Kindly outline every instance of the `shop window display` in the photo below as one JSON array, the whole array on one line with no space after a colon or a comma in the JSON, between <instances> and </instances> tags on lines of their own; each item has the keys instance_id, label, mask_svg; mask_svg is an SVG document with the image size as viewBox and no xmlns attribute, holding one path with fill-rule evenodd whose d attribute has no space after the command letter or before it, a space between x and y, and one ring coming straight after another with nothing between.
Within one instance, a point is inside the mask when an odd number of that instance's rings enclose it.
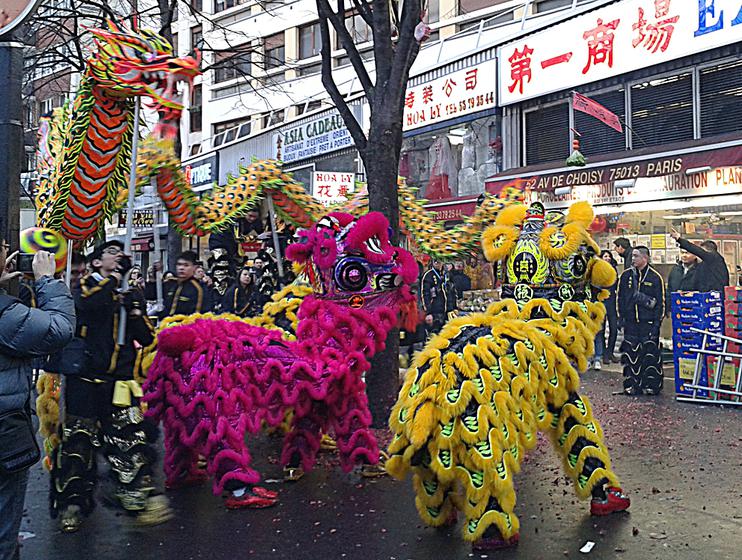
<instances>
[{"instance_id":1,"label":"shop window display","mask_svg":"<svg viewBox=\"0 0 742 560\"><path fill-rule=\"evenodd\" d=\"M493 116L453 126L449 128L409 137L404 140L400 162L400 175L406 177L409 184L418 188L418 196L431 200L439 200L483 193L486 178L501 171L502 156L498 117Z\"/></svg>"}]
</instances>

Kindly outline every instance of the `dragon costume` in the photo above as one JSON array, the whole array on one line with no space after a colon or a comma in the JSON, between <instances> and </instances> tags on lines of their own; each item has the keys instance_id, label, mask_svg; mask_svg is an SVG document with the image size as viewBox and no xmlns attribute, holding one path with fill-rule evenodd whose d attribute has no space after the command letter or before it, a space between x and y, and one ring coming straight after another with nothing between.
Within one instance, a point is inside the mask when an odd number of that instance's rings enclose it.
<instances>
[{"instance_id":1,"label":"dragon costume","mask_svg":"<svg viewBox=\"0 0 742 560\"><path fill-rule=\"evenodd\" d=\"M303 186L281 169L280 162L267 160L240 167L225 185L200 198L189 187L174 149L174 138L183 107L176 89L177 82L189 82L200 73L196 58L174 56L172 46L160 35L151 30L125 27L109 21L109 30L93 29L97 48L89 60L71 108L59 109L52 119L42 123L38 153L40 181L37 190L38 225L58 231L80 245L95 235L109 218L126 203L134 124L133 97L147 97L161 118L154 131L143 143L138 160L138 185L155 179L158 193L168 211L171 224L184 235L203 235L223 229L267 196L271 196L280 219L300 227L310 227L329 211L347 212L359 216L368 210L367 192L362 188L345 203L329 210L307 193ZM489 195L461 227L446 231L430 212L424 210L414 191L402 182L399 186L401 226L423 252L447 260L466 254L476 248L484 224L490 223L502 207L520 195L517 191L507 190L497 197Z\"/></svg>"},{"instance_id":2,"label":"dragon costume","mask_svg":"<svg viewBox=\"0 0 742 560\"><path fill-rule=\"evenodd\" d=\"M586 398L578 393L580 384L578 371L584 371L606 310L598 300L608 294L601 290L615 283L615 271L597 256L599 249L586 230L594 216L588 203L573 204L566 217L558 214L545 215L539 202L527 209L521 205L508 207L484 234L483 247L488 260L500 263L504 280L502 301L492 303L487 311L451 320L414 360L389 421L395 436L389 447L388 473L400 479L412 470L418 513L429 526L455 524L458 510L467 518L462 533L477 549L496 548L517 544L520 523L513 512L516 498L513 479L527 451L536 445L538 431L548 432L580 499L592 496L591 513L602 515L629 508L629 500L618 487L599 425Z\"/></svg>"},{"instance_id":3,"label":"dragon costume","mask_svg":"<svg viewBox=\"0 0 742 560\"><path fill-rule=\"evenodd\" d=\"M348 214L332 213L308 230L299 231L300 240L288 247L287 257L304 265L315 294L304 296L298 311L295 340L283 330L252 326L245 321L206 315L159 331L157 353L149 369L144 399L149 405L148 414L163 423L165 434L165 471L169 486L178 486L200 477L195 463L199 454L206 458L215 494L230 490L227 507L254 507L274 504L256 484L260 476L251 466L251 456L245 445L245 434L259 431L263 424L279 426L289 409L293 410L290 430L286 436L281 459L284 464L300 464L307 470L314 464L323 433L334 432L342 467L348 471L355 463L375 464L379 458L377 443L369 428L371 420L362 374L369 369L369 359L384 346L388 331L397 324L400 307L415 300L407 286L417 277L417 267L410 253L389 244L387 219L373 212L357 219Z\"/></svg>"}]
</instances>

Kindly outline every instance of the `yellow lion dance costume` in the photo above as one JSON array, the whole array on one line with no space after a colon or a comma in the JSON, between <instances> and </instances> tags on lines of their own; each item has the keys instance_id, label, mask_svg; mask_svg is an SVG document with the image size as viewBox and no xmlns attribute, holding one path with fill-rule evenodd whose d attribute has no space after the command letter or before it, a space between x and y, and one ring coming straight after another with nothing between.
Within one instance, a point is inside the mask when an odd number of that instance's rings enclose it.
<instances>
[{"instance_id":1,"label":"yellow lion dance costume","mask_svg":"<svg viewBox=\"0 0 742 560\"><path fill-rule=\"evenodd\" d=\"M527 451L535 446L539 429L549 434L580 499L592 496L591 513L599 516L627 509L631 503L618 486L603 439L601 427L593 417L589 402L579 394L579 371L584 371L606 311L600 301L616 278L613 268L598 257L599 249L586 230L594 218L591 206L582 202L572 206L566 216L551 211L547 216L541 203L505 208L483 237L483 249L488 260L499 263L503 274L503 300L490 305L487 311L451 320L427 345L412 364L389 421L395 436L389 447L388 473L402 480L411 469L419 516L430 526L454 525L459 510L467 517L462 534L478 551L516 545L519 537L519 522L513 511L516 500L513 480Z\"/></svg>"}]
</instances>

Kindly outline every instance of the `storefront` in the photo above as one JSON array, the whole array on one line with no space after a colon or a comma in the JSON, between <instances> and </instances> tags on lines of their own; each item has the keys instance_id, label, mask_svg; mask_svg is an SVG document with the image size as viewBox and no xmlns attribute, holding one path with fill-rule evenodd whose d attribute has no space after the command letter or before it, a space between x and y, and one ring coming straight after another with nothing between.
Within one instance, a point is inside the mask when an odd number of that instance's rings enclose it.
<instances>
[{"instance_id":1,"label":"storefront","mask_svg":"<svg viewBox=\"0 0 742 560\"><path fill-rule=\"evenodd\" d=\"M715 239L727 261L732 283L737 283L738 266L742 265L742 147L742 138L713 145L701 145L650 156L631 156L611 162L597 163L578 168L562 168L531 175L520 173L493 178L487 182L487 191L494 192L506 186L516 185L524 190L529 201L540 200L548 210L566 210L574 201L585 200L594 205L596 217L592 230L601 248L612 249L614 238L627 236L633 245L645 245L652 250L652 264L666 277L680 256L676 243L669 238L670 228L675 227L691 240Z\"/></svg>"},{"instance_id":2,"label":"storefront","mask_svg":"<svg viewBox=\"0 0 742 560\"><path fill-rule=\"evenodd\" d=\"M408 184L418 189L418 196L429 201L426 207L436 213L440 221L457 222L473 212L477 198L483 192L485 179L501 170L501 152L500 125L496 107L495 84L493 79L496 69L493 48L461 60L410 79L406 94L403 122L404 139L400 161L400 175L406 177Z\"/></svg>"},{"instance_id":3,"label":"storefront","mask_svg":"<svg viewBox=\"0 0 742 560\"><path fill-rule=\"evenodd\" d=\"M726 256L732 282L737 281L737 266L742 263L740 219L742 212L742 107L739 101L742 88L742 15L740 3L717 0L702 3L673 0L619 0L523 36L498 48L498 99L503 108L503 158L508 169L487 179L487 191L494 192L508 184L520 186L531 200L540 199L548 208L563 209L576 199L593 202L597 216L593 229L602 248L612 248L612 240L621 235L653 249L653 263L666 278L680 253L667 235L674 226L690 239L713 238ZM588 161L585 167L564 167L575 137ZM575 91L602 105L601 113L587 114L573 104Z\"/></svg>"}]
</instances>

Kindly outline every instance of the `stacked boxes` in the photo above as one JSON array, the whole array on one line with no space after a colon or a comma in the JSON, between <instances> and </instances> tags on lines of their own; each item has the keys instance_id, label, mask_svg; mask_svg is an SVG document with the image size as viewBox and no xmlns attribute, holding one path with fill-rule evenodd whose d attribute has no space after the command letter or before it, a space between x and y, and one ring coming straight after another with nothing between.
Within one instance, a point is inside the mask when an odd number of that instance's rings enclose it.
<instances>
[{"instance_id":1,"label":"stacked boxes","mask_svg":"<svg viewBox=\"0 0 742 560\"><path fill-rule=\"evenodd\" d=\"M692 351L702 348L704 335L689 330L693 328L719 334L724 334L724 319L722 296L717 292L673 292L671 296L671 311L673 334L673 350L676 394L693 395L693 390L685 387L685 383L692 383L695 371L697 353ZM708 386L708 363L705 358L700 361L700 376L698 384ZM709 350L721 350L722 342L718 339L708 338L705 348ZM699 390L696 395L703 397L709 396L706 391Z\"/></svg>"},{"instance_id":2,"label":"stacked boxes","mask_svg":"<svg viewBox=\"0 0 742 560\"><path fill-rule=\"evenodd\" d=\"M742 288L734 286L725 287L725 300L724 305L725 309L724 328L725 335L733 338L742 339ZM729 342L727 350L734 353L742 353L740 344Z\"/></svg>"}]
</instances>

